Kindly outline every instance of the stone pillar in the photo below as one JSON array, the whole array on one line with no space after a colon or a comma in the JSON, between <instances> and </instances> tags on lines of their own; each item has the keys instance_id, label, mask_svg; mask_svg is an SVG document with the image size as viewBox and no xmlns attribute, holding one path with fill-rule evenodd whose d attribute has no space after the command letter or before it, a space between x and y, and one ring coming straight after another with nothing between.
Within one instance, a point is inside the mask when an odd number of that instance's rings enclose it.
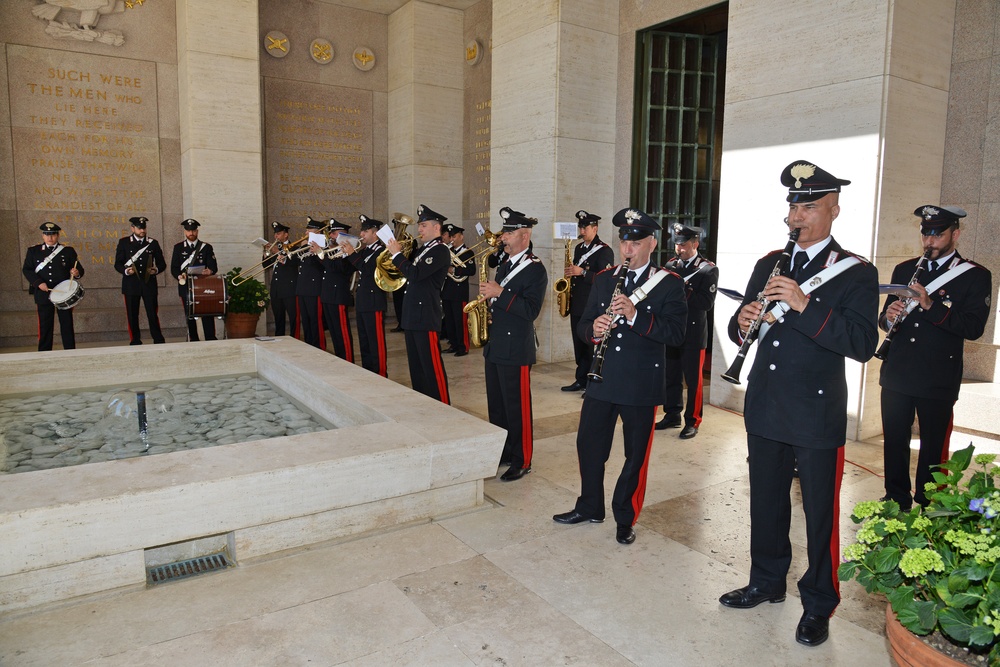
<instances>
[{"instance_id":1,"label":"stone pillar","mask_svg":"<svg viewBox=\"0 0 1000 667\"><path fill-rule=\"evenodd\" d=\"M842 211L832 230L841 245L876 262L882 282L887 282L894 264L920 253L913 210L918 204L936 201L940 196L955 4L953 0L916 0L908 2L834 0L823 5L736 0L730 3L718 260L721 286L743 291L756 258L786 243L784 189L777 180L783 167L796 159L811 160L839 177L852 180L841 196ZM848 438L869 438L881 432L877 359L865 365L848 361ZM715 368L724 369L735 358L736 347L729 341L726 329L735 304L720 297L715 318ZM715 376L710 390L713 404L742 411L744 385L736 387ZM933 24L936 39L928 39L926 29ZM743 371L745 379L753 359L748 359Z\"/></svg>"},{"instance_id":2,"label":"stone pillar","mask_svg":"<svg viewBox=\"0 0 1000 667\"><path fill-rule=\"evenodd\" d=\"M263 206L258 11L257 0L177 0L177 35L180 123L180 142L184 217L196 218L202 223L201 238L214 246L221 274L236 266L248 267L260 261L260 250L249 242L261 235L263 224ZM171 245L183 236L178 221L164 221L168 262Z\"/></svg>"},{"instance_id":3,"label":"stone pillar","mask_svg":"<svg viewBox=\"0 0 1000 667\"><path fill-rule=\"evenodd\" d=\"M629 202L614 202L614 173L618 36L618 0L599 0L583 3L573 0L513 0L493 3L493 53L491 155L491 208L494 232L500 228L498 210L505 205L540 220L533 233L534 252L543 260L549 275L549 287L541 315L536 322L539 362L567 361L573 358L569 318L560 318L551 285L562 273L564 265L564 241L553 242L553 221L575 221L574 213L581 208L602 216L600 235L607 242L613 236L610 221L614 212Z\"/></svg>"},{"instance_id":4,"label":"stone pillar","mask_svg":"<svg viewBox=\"0 0 1000 667\"><path fill-rule=\"evenodd\" d=\"M462 174L463 80L464 66L463 15L461 11L415 0L390 15L388 49L389 74L388 93L388 189L389 213L400 211L415 217L417 205L423 203L461 226L463 181ZM409 231L416 236L414 224Z\"/></svg>"}]
</instances>

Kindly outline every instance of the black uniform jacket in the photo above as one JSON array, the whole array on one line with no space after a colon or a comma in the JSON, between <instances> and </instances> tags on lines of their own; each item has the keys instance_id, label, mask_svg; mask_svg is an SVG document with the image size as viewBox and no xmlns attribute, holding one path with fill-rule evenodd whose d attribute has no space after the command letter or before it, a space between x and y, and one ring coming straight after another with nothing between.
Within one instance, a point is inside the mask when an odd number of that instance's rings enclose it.
<instances>
[{"instance_id":1,"label":"black uniform jacket","mask_svg":"<svg viewBox=\"0 0 1000 667\"><path fill-rule=\"evenodd\" d=\"M387 294L375 283L375 272L378 256L385 250L385 246L380 240L372 245L361 249L348 256L348 260L353 264L359 274L356 290L356 312L360 313L381 312L387 312Z\"/></svg>"},{"instance_id":2,"label":"black uniform jacket","mask_svg":"<svg viewBox=\"0 0 1000 667\"><path fill-rule=\"evenodd\" d=\"M845 374L845 357L864 363L873 356L877 343L878 277L876 268L865 260L811 292L807 306L801 314L791 310L757 342L756 358L749 374L744 410L745 424L749 434L808 448L831 449L841 447L846 442L847 402L848 395ZM737 319L739 310L762 290L780 256L780 250L758 259L745 292L746 296L729 323L730 339L741 344ZM832 260L842 260L852 256L833 239L806 267L799 284L806 283Z\"/></svg>"},{"instance_id":3,"label":"black uniform jacket","mask_svg":"<svg viewBox=\"0 0 1000 667\"><path fill-rule=\"evenodd\" d=\"M474 260L475 254L463 244L460 248L453 249L460 259L466 262L463 267L456 267L453 274L449 274L442 288L442 300L469 302L469 288L468 277L476 274L476 268Z\"/></svg>"},{"instance_id":4,"label":"black uniform jacket","mask_svg":"<svg viewBox=\"0 0 1000 667\"><path fill-rule=\"evenodd\" d=\"M147 238L137 240L133 234L119 240L116 250L115 270L122 274L122 294L129 295L142 295L144 289L158 289L155 275L146 280L146 271L149 266L155 266L159 274L166 270L166 262L161 248L156 240ZM151 245L134 263L135 271L134 275L125 275L126 265L130 258L144 245Z\"/></svg>"},{"instance_id":5,"label":"black uniform jacket","mask_svg":"<svg viewBox=\"0 0 1000 667\"><path fill-rule=\"evenodd\" d=\"M510 279L491 306L492 320L489 329L489 338L484 348L484 358L494 364L517 366L533 365L536 361L536 353L534 321L539 315L547 288L547 273L541 260L527 252L520 260L529 264ZM507 276L498 271L498 277L501 282Z\"/></svg>"},{"instance_id":6,"label":"black uniform jacket","mask_svg":"<svg viewBox=\"0 0 1000 667\"><path fill-rule=\"evenodd\" d=\"M344 258L330 259L325 257L321 261L324 271L322 282L321 297L320 299L322 303L338 305L353 305L353 296L351 292L351 277L356 270L353 264Z\"/></svg>"},{"instance_id":7,"label":"black uniform jacket","mask_svg":"<svg viewBox=\"0 0 1000 667\"><path fill-rule=\"evenodd\" d=\"M587 276L572 276L570 286L570 315L577 317L583 316L594 283L598 273L614 265L614 254L612 248L595 236L594 241L585 248L581 242L574 248L573 263L582 267L587 272ZM580 258L588 252L596 245L601 246L580 265Z\"/></svg>"},{"instance_id":8,"label":"black uniform jacket","mask_svg":"<svg viewBox=\"0 0 1000 667\"><path fill-rule=\"evenodd\" d=\"M70 271L77 263L78 256L74 248L67 246L63 246L63 250L39 272L34 271L38 265L49 256L52 251L46 251L45 243L28 247L22 269L22 273L29 283L29 294L34 295L34 299L37 304L42 304L49 300L49 293L36 289L43 283L47 284L50 289L62 282L71 278ZM81 264L77 268L82 278L84 271Z\"/></svg>"},{"instance_id":9,"label":"black uniform jacket","mask_svg":"<svg viewBox=\"0 0 1000 667\"><path fill-rule=\"evenodd\" d=\"M194 251L195 257L184 271L193 266L203 266L211 270L213 274L218 274L218 266L212 245L197 240ZM186 240L176 244L173 248L170 270L172 276L176 279L181 275L181 266L192 252L192 249L188 248ZM178 293L183 299L188 291L188 286L178 284Z\"/></svg>"},{"instance_id":10,"label":"black uniform jacket","mask_svg":"<svg viewBox=\"0 0 1000 667\"><path fill-rule=\"evenodd\" d=\"M622 323L610 330L602 374L604 381L600 383L589 382L586 389L588 397L616 404L639 406L661 405L665 399L664 346L678 346L683 342L687 310L682 279L669 271L667 276L651 291L647 298L636 304L637 313L633 324ZM593 322L607 311L622 266L599 272L577 332L581 339L596 342L593 336ZM641 288L653 270L651 264L636 281Z\"/></svg>"},{"instance_id":11,"label":"black uniform jacket","mask_svg":"<svg viewBox=\"0 0 1000 667\"><path fill-rule=\"evenodd\" d=\"M319 297L322 291L322 285L324 273L324 268L320 259L314 254L308 253L299 263L296 285L296 296Z\"/></svg>"},{"instance_id":12,"label":"black uniform jacket","mask_svg":"<svg viewBox=\"0 0 1000 667\"><path fill-rule=\"evenodd\" d=\"M407 280L407 289L404 297L402 326L405 330L422 331L440 331L443 314L443 308L441 300L441 289L451 263L449 250L438 237L428 243L416 253L412 261L399 253L392 260Z\"/></svg>"},{"instance_id":13,"label":"black uniform jacket","mask_svg":"<svg viewBox=\"0 0 1000 667\"><path fill-rule=\"evenodd\" d=\"M963 356L964 340L976 340L982 336L991 308L991 273L976 263L973 268L953 279L930 296L933 303L927 312L918 306L900 323L881 368L880 383L885 388L910 396L955 401L958 397L963 371ZM908 284L914 274L918 258L898 264L891 275L894 284ZM918 281L925 286L942 275L953 262L931 274L923 272ZM883 329L887 328L884 307L879 322ZM886 301L885 308L899 298L891 294ZM953 259L965 262L957 252Z\"/></svg>"},{"instance_id":14,"label":"black uniform jacket","mask_svg":"<svg viewBox=\"0 0 1000 667\"><path fill-rule=\"evenodd\" d=\"M287 257L284 263L278 262L278 255L273 255L264 262L264 266L272 269L272 273L270 285L270 294L272 299L294 297L299 267L300 259L296 257Z\"/></svg>"},{"instance_id":15,"label":"black uniform jacket","mask_svg":"<svg viewBox=\"0 0 1000 667\"><path fill-rule=\"evenodd\" d=\"M708 312L714 307L719 273L716 264L697 254L687 267L681 259L676 258L667 263L666 267L686 279L686 289L688 310L687 329L683 347L691 349L703 349L707 347L708 339Z\"/></svg>"}]
</instances>

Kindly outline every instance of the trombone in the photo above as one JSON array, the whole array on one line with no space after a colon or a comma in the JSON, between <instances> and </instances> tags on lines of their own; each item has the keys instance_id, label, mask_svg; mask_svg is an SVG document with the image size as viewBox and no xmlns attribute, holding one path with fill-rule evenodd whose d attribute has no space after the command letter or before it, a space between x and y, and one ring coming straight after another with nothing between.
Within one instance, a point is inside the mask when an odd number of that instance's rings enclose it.
<instances>
[{"instance_id":1,"label":"trombone","mask_svg":"<svg viewBox=\"0 0 1000 667\"><path fill-rule=\"evenodd\" d=\"M294 241L283 243L274 241L264 246L264 257L261 262L246 269L232 279L231 284L235 287L263 273L268 269L272 267L278 256L283 254L290 258L302 256L295 251L302 250L301 245L309 239L309 233ZM328 222L319 232L328 235L332 222ZM313 218L307 216L307 223L313 222ZM308 244L304 247L308 250Z\"/></svg>"}]
</instances>

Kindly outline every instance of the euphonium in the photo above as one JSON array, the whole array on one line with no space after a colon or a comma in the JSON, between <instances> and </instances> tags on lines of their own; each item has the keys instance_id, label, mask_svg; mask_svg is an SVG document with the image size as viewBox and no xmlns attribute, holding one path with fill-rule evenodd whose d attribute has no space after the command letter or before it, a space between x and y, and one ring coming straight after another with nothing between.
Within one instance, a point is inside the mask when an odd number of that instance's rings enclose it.
<instances>
[{"instance_id":1,"label":"euphonium","mask_svg":"<svg viewBox=\"0 0 1000 667\"><path fill-rule=\"evenodd\" d=\"M387 249L382 251L376 259L374 278L377 286L385 292L395 292L405 285L406 279L392 261L392 255ZM413 248L414 238L406 232L407 226L413 222L412 217L396 211L393 216L395 225L394 235L401 246L401 253L405 256L409 256Z\"/></svg>"},{"instance_id":2,"label":"euphonium","mask_svg":"<svg viewBox=\"0 0 1000 667\"><path fill-rule=\"evenodd\" d=\"M562 277L555 281L553 288L557 295L557 303L560 315L565 318L570 314L571 286L571 279ZM572 259L571 248L573 239L567 239L565 247L565 254L564 269L569 267L572 263Z\"/></svg>"}]
</instances>

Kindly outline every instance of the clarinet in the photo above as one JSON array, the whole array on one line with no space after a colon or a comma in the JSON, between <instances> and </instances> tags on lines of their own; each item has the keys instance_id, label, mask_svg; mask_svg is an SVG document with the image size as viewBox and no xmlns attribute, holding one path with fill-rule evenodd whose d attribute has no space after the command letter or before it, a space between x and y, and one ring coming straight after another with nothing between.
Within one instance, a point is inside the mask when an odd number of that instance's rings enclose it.
<instances>
[{"instance_id":1,"label":"clarinet","mask_svg":"<svg viewBox=\"0 0 1000 667\"><path fill-rule=\"evenodd\" d=\"M741 384L740 380L741 370L747 354L752 344L756 341L759 334L760 327L768 314L767 310L771 300L763 296L764 288L757 295L757 302L761 307L760 313L751 324L745 336L742 344L733 363L727 371L721 375L722 379L737 385ZM769 276L768 280L783 273L791 258L791 254L801 231L798 227L789 232L789 240Z\"/></svg>"},{"instance_id":2,"label":"clarinet","mask_svg":"<svg viewBox=\"0 0 1000 667\"><path fill-rule=\"evenodd\" d=\"M590 369L587 376L590 381L597 383L603 382L602 370L612 327L620 316L616 316L613 312L613 304L615 299L622 291L628 273L630 258L625 258L622 269L612 293L608 307L604 313L612 317L612 322L602 336L595 348Z\"/></svg>"},{"instance_id":3,"label":"clarinet","mask_svg":"<svg viewBox=\"0 0 1000 667\"><path fill-rule=\"evenodd\" d=\"M878 359L883 361L886 359L892 340L900 325L907 315L907 308L913 300L912 298L907 298L902 301L904 308L888 327L886 336L874 355ZM924 269L925 264L932 252L932 249L928 248L918 262L915 271L908 284L912 285L917 282Z\"/></svg>"}]
</instances>

